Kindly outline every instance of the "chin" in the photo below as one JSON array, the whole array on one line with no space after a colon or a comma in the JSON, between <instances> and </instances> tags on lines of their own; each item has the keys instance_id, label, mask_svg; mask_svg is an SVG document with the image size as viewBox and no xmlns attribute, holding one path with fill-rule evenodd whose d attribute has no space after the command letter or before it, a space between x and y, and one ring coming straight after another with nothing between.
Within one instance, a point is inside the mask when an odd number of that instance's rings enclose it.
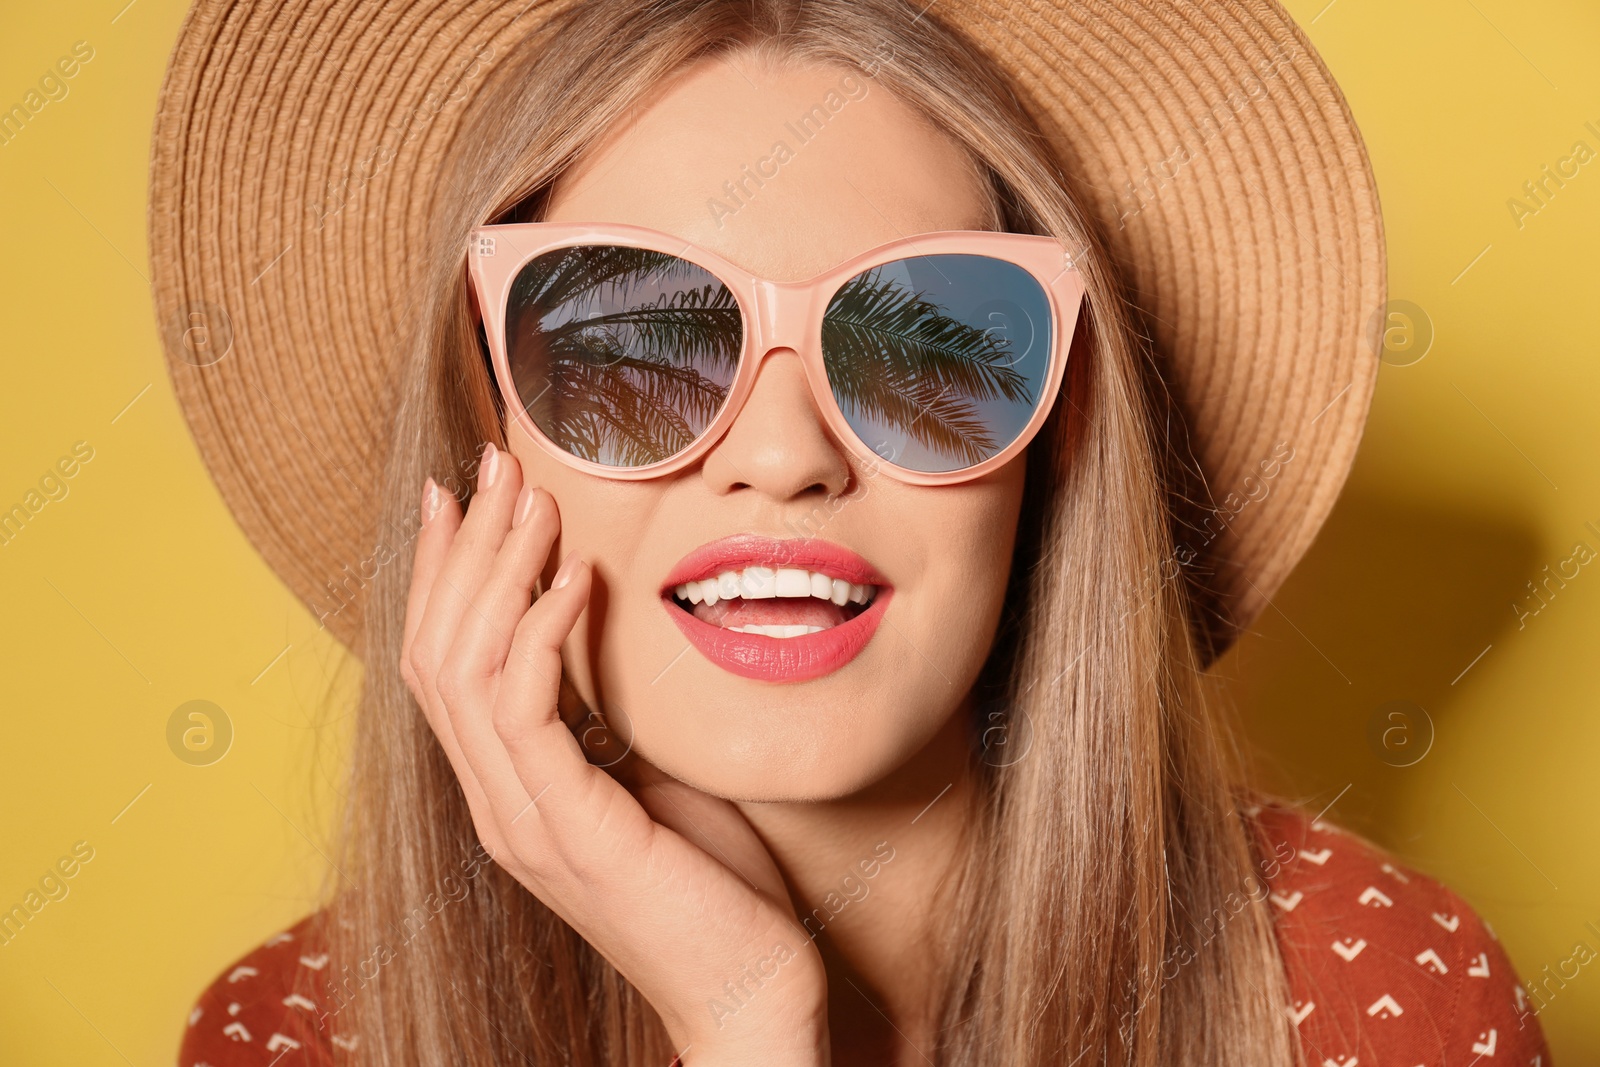
<instances>
[{"instance_id":1,"label":"chin","mask_svg":"<svg viewBox=\"0 0 1600 1067\"><path fill-rule=\"evenodd\" d=\"M751 802L830 801L862 792L891 775L918 752L956 709L943 707L947 694L918 694L898 680L894 670L877 670L868 655L840 672L802 684L778 686L733 676L704 661L689 667L672 684L658 683L654 699L632 718L634 752L662 771L702 791L726 799Z\"/></svg>"}]
</instances>

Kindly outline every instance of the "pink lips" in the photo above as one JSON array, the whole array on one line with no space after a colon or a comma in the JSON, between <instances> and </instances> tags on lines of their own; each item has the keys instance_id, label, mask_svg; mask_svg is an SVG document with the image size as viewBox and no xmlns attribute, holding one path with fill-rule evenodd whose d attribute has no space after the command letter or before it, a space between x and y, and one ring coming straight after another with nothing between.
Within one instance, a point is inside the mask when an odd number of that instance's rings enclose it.
<instances>
[{"instance_id":1,"label":"pink lips","mask_svg":"<svg viewBox=\"0 0 1600 1067\"><path fill-rule=\"evenodd\" d=\"M833 543L811 539L778 540L754 535L735 535L702 546L679 561L663 583L662 599L669 616L693 645L712 662L737 675L762 681L797 682L824 676L848 664L871 640L893 594L885 578L861 556ZM790 638L741 633L706 623L673 604L673 591L678 585L750 566L791 567L817 571L851 582L879 587L869 607L850 620L818 632Z\"/></svg>"}]
</instances>

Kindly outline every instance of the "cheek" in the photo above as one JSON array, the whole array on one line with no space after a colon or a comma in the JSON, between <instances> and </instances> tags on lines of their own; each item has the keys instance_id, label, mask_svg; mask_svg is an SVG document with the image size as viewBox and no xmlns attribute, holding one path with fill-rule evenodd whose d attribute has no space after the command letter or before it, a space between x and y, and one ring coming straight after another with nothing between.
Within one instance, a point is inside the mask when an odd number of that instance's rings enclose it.
<instances>
[{"instance_id":1,"label":"cheek","mask_svg":"<svg viewBox=\"0 0 1600 1067\"><path fill-rule=\"evenodd\" d=\"M559 462L519 433L512 437L511 450L521 464L525 484L547 490L555 500L560 518L559 534L542 571L546 584L567 554L576 550L597 574L590 604L569 638L567 664L574 689L592 706L596 705L593 667L602 632L610 632L622 619L614 604L616 593L624 585L653 510L648 483L628 483L588 475Z\"/></svg>"},{"instance_id":2,"label":"cheek","mask_svg":"<svg viewBox=\"0 0 1600 1067\"><path fill-rule=\"evenodd\" d=\"M576 550L597 570L602 579L614 577L627 562L629 547L635 545L652 511L650 483L631 483L589 475L556 460L519 431L515 431L509 447L521 465L525 485L546 489L556 501L561 524L558 538L545 568L546 578L552 575L566 553Z\"/></svg>"},{"instance_id":3,"label":"cheek","mask_svg":"<svg viewBox=\"0 0 1600 1067\"><path fill-rule=\"evenodd\" d=\"M929 660L960 672L963 691L973 682L987 654L1002 612L1015 542L1022 492L1020 463L1014 463L994 477L970 485L916 490L895 510L927 545L921 581L906 602L907 624L921 636ZM908 640L920 640L908 630Z\"/></svg>"},{"instance_id":4,"label":"cheek","mask_svg":"<svg viewBox=\"0 0 1600 1067\"><path fill-rule=\"evenodd\" d=\"M946 528L951 531L944 567L936 571L927 606L930 614L917 620L934 657L962 693L970 693L993 650L997 630L1007 610L1006 597L1014 553L1022 492L1019 478L1017 484L1004 483L990 487L967 503L974 505L949 518Z\"/></svg>"}]
</instances>

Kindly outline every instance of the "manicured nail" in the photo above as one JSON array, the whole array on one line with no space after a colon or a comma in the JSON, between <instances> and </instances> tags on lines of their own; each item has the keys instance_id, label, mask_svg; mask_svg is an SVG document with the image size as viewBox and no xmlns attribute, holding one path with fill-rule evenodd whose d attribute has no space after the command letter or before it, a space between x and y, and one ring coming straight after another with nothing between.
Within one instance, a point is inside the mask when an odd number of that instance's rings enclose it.
<instances>
[{"instance_id":1,"label":"manicured nail","mask_svg":"<svg viewBox=\"0 0 1600 1067\"><path fill-rule=\"evenodd\" d=\"M492 487L498 474L499 462L499 450L491 443L486 444L482 466L480 481L482 489Z\"/></svg>"},{"instance_id":2,"label":"manicured nail","mask_svg":"<svg viewBox=\"0 0 1600 1067\"><path fill-rule=\"evenodd\" d=\"M512 526L516 527L524 523L531 513L534 501L533 488L525 484L520 491L514 510Z\"/></svg>"},{"instance_id":3,"label":"manicured nail","mask_svg":"<svg viewBox=\"0 0 1600 1067\"><path fill-rule=\"evenodd\" d=\"M440 491L436 482L430 477L426 480L423 494L421 512L424 525L430 521L438 512L442 504Z\"/></svg>"},{"instance_id":4,"label":"manicured nail","mask_svg":"<svg viewBox=\"0 0 1600 1067\"><path fill-rule=\"evenodd\" d=\"M576 550L572 550L554 576L551 586L552 591L560 589L569 583L575 577L582 562Z\"/></svg>"}]
</instances>

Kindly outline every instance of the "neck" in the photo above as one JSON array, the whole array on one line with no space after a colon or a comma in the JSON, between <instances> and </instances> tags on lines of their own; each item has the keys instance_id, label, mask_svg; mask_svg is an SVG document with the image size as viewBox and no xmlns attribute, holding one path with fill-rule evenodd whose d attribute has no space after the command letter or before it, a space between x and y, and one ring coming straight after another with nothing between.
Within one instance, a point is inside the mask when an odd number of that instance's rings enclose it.
<instances>
[{"instance_id":1,"label":"neck","mask_svg":"<svg viewBox=\"0 0 1600 1067\"><path fill-rule=\"evenodd\" d=\"M836 801L784 804L740 804L740 808L769 850L784 878L805 933L821 952L829 977L829 1012L834 1065L927 1062L945 969L940 950L948 925L938 913L938 895L948 876L956 873L973 784L969 767L968 708L964 703L922 750L898 770L867 789Z\"/></svg>"}]
</instances>

